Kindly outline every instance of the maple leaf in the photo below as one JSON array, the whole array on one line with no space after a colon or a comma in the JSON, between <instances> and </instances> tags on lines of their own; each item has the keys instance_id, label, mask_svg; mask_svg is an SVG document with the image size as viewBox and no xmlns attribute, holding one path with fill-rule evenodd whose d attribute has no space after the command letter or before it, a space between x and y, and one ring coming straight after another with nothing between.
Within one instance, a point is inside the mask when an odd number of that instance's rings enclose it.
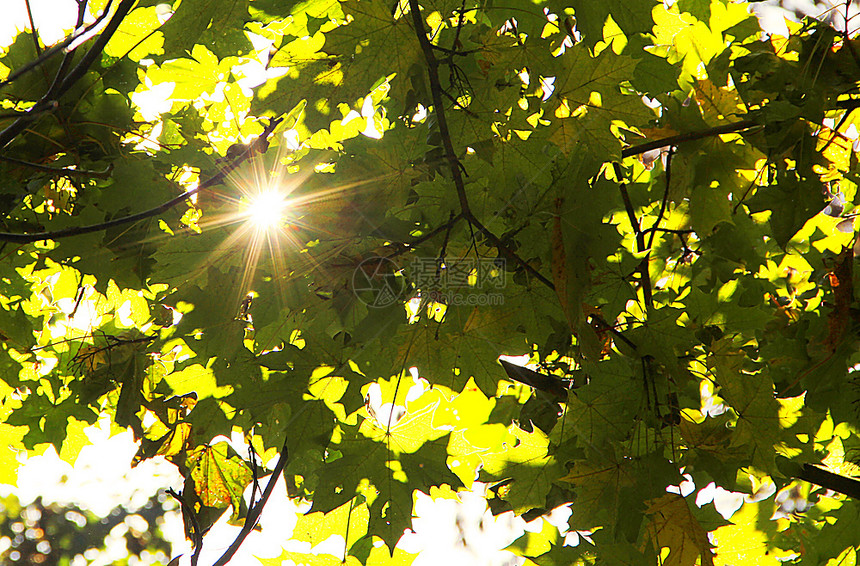
<instances>
[{"instance_id":1,"label":"maple leaf","mask_svg":"<svg viewBox=\"0 0 860 566\"><path fill-rule=\"evenodd\" d=\"M675 494L667 494L661 497L647 502L646 514L650 520L646 531L656 549L669 548L669 554L662 558L663 564L670 566L713 566L714 562L712 549L707 532L691 513L687 499Z\"/></svg>"}]
</instances>

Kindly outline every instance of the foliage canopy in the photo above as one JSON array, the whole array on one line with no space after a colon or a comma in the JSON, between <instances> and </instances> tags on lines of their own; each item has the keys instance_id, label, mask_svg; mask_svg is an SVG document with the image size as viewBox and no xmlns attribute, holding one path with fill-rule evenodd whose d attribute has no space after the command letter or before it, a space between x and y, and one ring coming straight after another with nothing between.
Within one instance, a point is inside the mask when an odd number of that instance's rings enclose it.
<instances>
[{"instance_id":1,"label":"foliage canopy","mask_svg":"<svg viewBox=\"0 0 860 566\"><path fill-rule=\"evenodd\" d=\"M408 563L412 557L394 547L411 520L415 489L442 498L478 479L487 483L491 508L532 517L572 501L571 531L592 531L593 545L565 546L557 532L528 533L511 548L537 564L734 564L821 563L854 556L859 508L852 479L858 447L857 316L853 281L860 58L850 36L814 19L792 26L789 38L763 34L747 4L724 1L450 0L181 0L80 1L79 32L54 50L22 31L0 56L0 205L4 232L0 273L0 427L9 445L36 451L51 443L71 462L85 441L81 430L103 412L142 440L138 459L165 455L184 472L188 535L196 538L230 505L237 524L260 511L245 506L241 493L258 478L255 463L214 438L240 429L258 454L271 458L281 451L290 495L314 501L296 533L312 543L340 533L350 564ZM672 491L684 477L751 494L731 520ZM807 509L793 514L767 494L782 488ZM14 479L15 456L0 454L0 480ZM498 362L499 355L526 356L529 367ZM831 489L815 492L800 477Z\"/></svg>"}]
</instances>

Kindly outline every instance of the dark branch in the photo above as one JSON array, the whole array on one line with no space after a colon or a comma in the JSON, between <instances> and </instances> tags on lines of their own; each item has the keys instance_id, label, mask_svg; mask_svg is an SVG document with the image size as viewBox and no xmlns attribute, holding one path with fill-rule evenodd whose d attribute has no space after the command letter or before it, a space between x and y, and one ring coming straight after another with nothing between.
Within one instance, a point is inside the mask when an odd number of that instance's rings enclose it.
<instances>
[{"instance_id":1,"label":"dark branch","mask_svg":"<svg viewBox=\"0 0 860 566\"><path fill-rule=\"evenodd\" d=\"M469 220L490 242L492 246L496 247L501 255L507 259L512 261L549 288L555 290L554 284L527 262L520 257L501 241L500 238L493 233L474 217L470 216Z\"/></svg>"},{"instance_id":2,"label":"dark branch","mask_svg":"<svg viewBox=\"0 0 860 566\"><path fill-rule=\"evenodd\" d=\"M31 31L31 37L34 43L35 51L38 57L42 52L42 47L40 44L38 31L34 21L30 0L25 0L26 9Z\"/></svg>"},{"instance_id":3,"label":"dark branch","mask_svg":"<svg viewBox=\"0 0 860 566\"><path fill-rule=\"evenodd\" d=\"M43 98L51 98L59 89L59 85L73 61L76 49L73 49L66 52L55 75L51 85ZM80 28L83 24L86 13L86 6L87 2L83 0L79 2L76 24L76 28ZM112 4L112 0L108 0L107 4L102 13L97 21L100 21L108 14Z\"/></svg>"},{"instance_id":4,"label":"dark branch","mask_svg":"<svg viewBox=\"0 0 860 566\"><path fill-rule=\"evenodd\" d=\"M223 167L219 172L196 187L187 191L160 205L142 212L96 224L84 226L77 226L50 232L43 232L27 234L15 233L0 233L0 241L5 241L17 243L30 243L43 240L55 240L61 238L101 231L114 227L127 224L155 216L167 211L196 193L222 183L229 173L265 145L267 138L281 121L282 117L271 120L261 135L241 154L235 159Z\"/></svg>"},{"instance_id":5,"label":"dark branch","mask_svg":"<svg viewBox=\"0 0 860 566\"><path fill-rule=\"evenodd\" d=\"M672 229L653 226L643 231L645 234L656 231L657 232L669 233L679 235L684 235L691 234L696 231L692 229Z\"/></svg>"},{"instance_id":6,"label":"dark branch","mask_svg":"<svg viewBox=\"0 0 860 566\"><path fill-rule=\"evenodd\" d=\"M28 110L22 111L11 110L4 113L0 113L0 119L14 118L33 119L44 113L53 111L58 108L58 102L51 100L49 100L32 107Z\"/></svg>"},{"instance_id":7,"label":"dark branch","mask_svg":"<svg viewBox=\"0 0 860 566\"><path fill-rule=\"evenodd\" d=\"M690 132L648 142L623 149L621 153L622 158L638 155L652 150L670 146L676 146L683 143L724 134L735 133L761 125L752 120L744 120L694 132ZM860 98L849 98L851 99L836 101L834 106L841 109L852 110L860 108Z\"/></svg>"},{"instance_id":8,"label":"dark branch","mask_svg":"<svg viewBox=\"0 0 860 566\"><path fill-rule=\"evenodd\" d=\"M419 0L409 0L409 4L415 31L427 64L430 89L440 134L460 205L462 217L483 234L490 244L498 249L500 255L516 264L551 290L555 290L554 284L546 277L513 251L497 236L479 221L471 211L467 197L460 164L453 146L448 128L443 101L443 90L439 79L438 70L439 63L434 54L434 47L428 39L420 12ZM635 345L605 321L596 317L591 317L596 319L595 324L607 329L634 349Z\"/></svg>"},{"instance_id":9,"label":"dark branch","mask_svg":"<svg viewBox=\"0 0 860 566\"><path fill-rule=\"evenodd\" d=\"M288 459L287 439L285 438L281 453L274 469L270 477L259 501L255 502L252 501L242 528L238 536L217 561L212 566L224 566L232 559L236 552L250 533L256 526L263 509L268 499L273 491L278 478L282 473Z\"/></svg>"},{"instance_id":10,"label":"dark branch","mask_svg":"<svg viewBox=\"0 0 860 566\"><path fill-rule=\"evenodd\" d=\"M832 473L816 466L809 464L804 464L800 473L796 476L797 478L843 494L860 501L860 481L855 479Z\"/></svg>"},{"instance_id":11,"label":"dark branch","mask_svg":"<svg viewBox=\"0 0 860 566\"><path fill-rule=\"evenodd\" d=\"M670 185L671 183L671 164L674 153L674 146L670 146L666 159L665 174L665 183L664 192L658 216L652 227L653 228L659 227L668 205ZM657 231L652 230L650 234L647 249L651 249Z\"/></svg>"},{"instance_id":12,"label":"dark branch","mask_svg":"<svg viewBox=\"0 0 860 566\"><path fill-rule=\"evenodd\" d=\"M441 138L458 197L462 215L483 234L492 245L498 249L500 254L520 266L548 287L554 289L553 283L512 251L493 233L480 222L471 211L467 197L460 164L453 146L448 128L443 102L443 92L438 73L438 62L433 52L433 47L426 34L420 12L420 8L417 0L408 0L416 33L427 63L430 88Z\"/></svg>"},{"instance_id":13,"label":"dark branch","mask_svg":"<svg viewBox=\"0 0 860 566\"><path fill-rule=\"evenodd\" d=\"M682 134L641 144L623 149L621 153L622 157L628 157L641 154L656 149L669 146L675 146L683 143L724 134L739 132L760 125L750 119L737 122L715 127L704 130Z\"/></svg>"},{"instance_id":14,"label":"dark branch","mask_svg":"<svg viewBox=\"0 0 860 566\"><path fill-rule=\"evenodd\" d=\"M121 0L114 15L97 38L92 46L73 69L64 77L58 88L59 94L63 94L69 90L79 79L83 77L97 58L101 57L103 51L108 42L114 34L122 21L134 5L136 0Z\"/></svg>"}]
</instances>

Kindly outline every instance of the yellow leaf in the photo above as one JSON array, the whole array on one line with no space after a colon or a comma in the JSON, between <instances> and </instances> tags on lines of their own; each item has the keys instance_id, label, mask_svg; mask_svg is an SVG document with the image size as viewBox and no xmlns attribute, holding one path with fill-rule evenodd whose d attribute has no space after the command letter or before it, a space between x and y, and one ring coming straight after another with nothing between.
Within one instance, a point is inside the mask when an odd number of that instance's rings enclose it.
<instances>
[{"instance_id":1,"label":"yellow leaf","mask_svg":"<svg viewBox=\"0 0 860 566\"><path fill-rule=\"evenodd\" d=\"M0 435L3 439L5 446L0 449L0 484L8 484L15 485L17 480L17 471L19 464L17 457L18 451L25 449L21 440L27 433L29 427L23 426L14 426L4 423L0 423Z\"/></svg>"},{"instance_id":2,"label":"yellow leaf","mask_svg":"<svg viewBox=\"0 0 860 566\"><path fill-rule=\"evenodd\" d=\"M648 501L646 513L650 519L647 529L648 535L656 549L669 548L669 553L661 563L665 566L694 566L698 564L705 566L713 566L713 556L707 532L692 514L686 499L677 494L668 494Z\"/></svg>"},{"instance_id":3,"label":"yellow leaf","mask_svg":"<svg viewBox=\"0 0 860 566\"><path fill-rule=\"evenodd\" d=\"M712 538L716 547L715 566L726 566L738 564L754 564L758 566L779 566L793 553L769 545L770 535L756 527L760 518L759 504L746 504L730 518L733 524L721 527L712 533Z\"/></svg>"}]
</instances>

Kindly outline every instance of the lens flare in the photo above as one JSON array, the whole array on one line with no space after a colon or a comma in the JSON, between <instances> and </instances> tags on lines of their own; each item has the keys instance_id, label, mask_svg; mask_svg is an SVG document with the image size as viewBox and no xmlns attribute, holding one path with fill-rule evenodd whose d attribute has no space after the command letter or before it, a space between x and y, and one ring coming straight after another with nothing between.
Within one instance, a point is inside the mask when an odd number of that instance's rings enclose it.
<instances>
[{"instance_id":1,"label":"lens flare","mask_svg":"<svg viewBox=\"0 0 860 566\"><path fill-rule=\"evenodd\" d=\"M284 216L286 205L284 197L279 191L274 190L270 190L261 193L250 200L246 212L249 220L256 228L264 230L278 226L281 222Z\"/></svg>"}]
</instances>

